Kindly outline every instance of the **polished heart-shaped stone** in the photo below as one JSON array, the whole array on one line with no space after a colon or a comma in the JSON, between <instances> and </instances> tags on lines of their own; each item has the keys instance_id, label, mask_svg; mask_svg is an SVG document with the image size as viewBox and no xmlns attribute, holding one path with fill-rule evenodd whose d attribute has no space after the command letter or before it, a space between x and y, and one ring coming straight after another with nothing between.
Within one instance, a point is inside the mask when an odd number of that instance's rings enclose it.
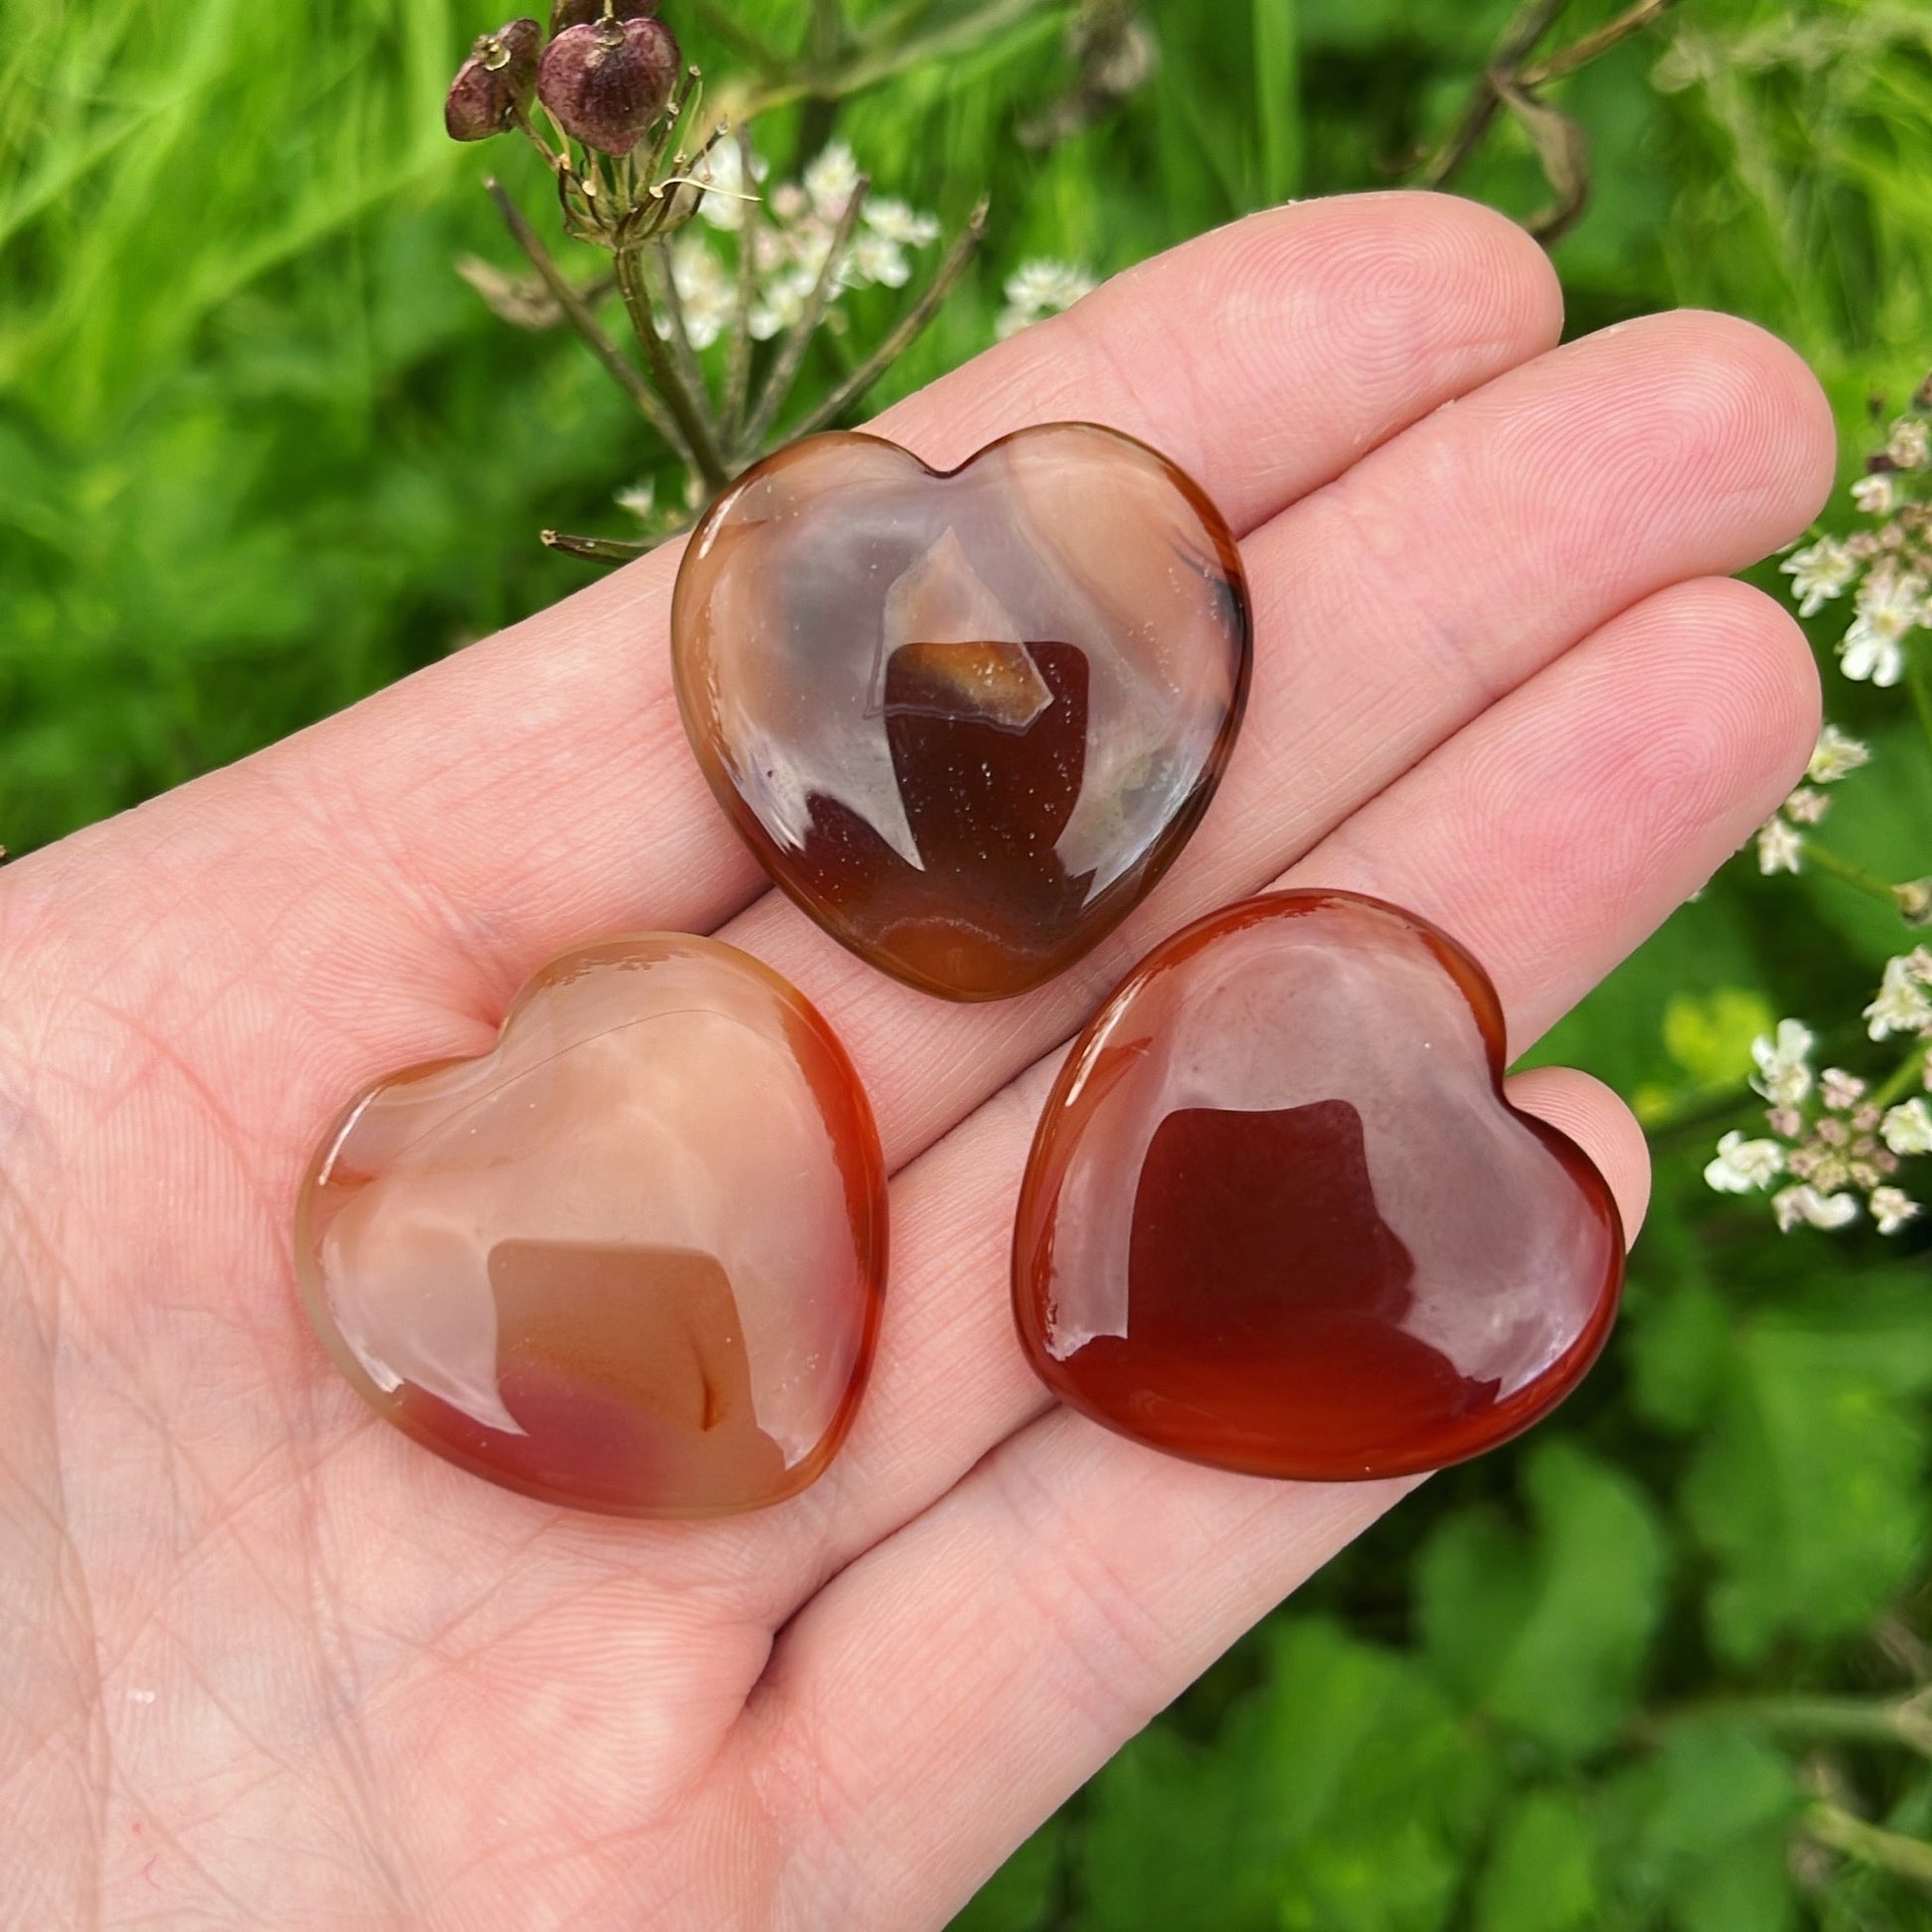
<instances>
[{"instance_id":1,"label":"polished heart-shaped stone","mask_svg":"<svg viewBox=\"0 0 1932 1932\"><path fill-rule=\"evenodd\" d=\"M1078 1039L1047 1104L1029 1162L1016 1228L1013 1295L1022 1341L1036 1372L1070 1406L1141 1443L1218 1467L1289 1478L1351 1479L1412 1473L1470 1457L1532 1426L1576 1387L1605 1342L1621 1289L1624 1248L1614 1197L1575 1143L1502 1098L1503 1017L1492 985L1469 954L1422 919L1375 900L1335 892L1295 892L1245 901L1185 929L1141 964Z\"/></svg>"},{"instance_id":2,"label":"polished heart-shaped stone","mask_svg":"<svg viewBox=\"0 0 1932 1932\"><path fill-rule=\"evenodd\" d=\"M772 879L833 936L880 969L939 997L977 1001L1016 995L1061 972L1118 923L1169 868L1205 811L1236 739L1251 668L1251 617L1235 539L1206 495L1167 459L1118 432L1060 423L1016 433L944 475L881 438L838 433L802 441L750 471L711 507L691 538L677 579L672 625L677 690L687 730L708 781Z\"/></svg>"},{"instance_id":3,"label":"polished heart-shaped stone","mask_svg":"<svg viewBox=\"0 0 1932 1932\"><path fill-rule=\"evenodd\" d=\"M880 1143L867 1099L836 1036L796 990L741 951L701 938L652 934L589 946L550 963L523 988L487 1054L408 1068L350 1103L322 1143L303 1189L294 1240L298 1274L315 1327L346 1378L384 1418L465 1469L550 1502L632 1516L710 1516L760 1507L800 1491L829 1463L850 1425L872 1356L886 1270L888 1197Z\"/></svg>"}]
</instances>

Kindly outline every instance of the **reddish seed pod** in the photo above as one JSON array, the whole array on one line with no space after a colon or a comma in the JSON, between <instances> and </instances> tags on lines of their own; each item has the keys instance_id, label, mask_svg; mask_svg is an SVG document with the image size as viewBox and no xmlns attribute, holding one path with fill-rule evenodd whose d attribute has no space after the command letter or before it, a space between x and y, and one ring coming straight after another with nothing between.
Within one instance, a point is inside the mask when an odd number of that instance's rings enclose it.
<instances>
[{"instance_id":1,"label":"reddish seed pod","mask_svg":"<svg viewBox=\"0 0 1932 1932\"><path fill-rule=\"evenodd\" d=\"M627 155L664 111L672 95L680 64L678 44L668 28L654 18L642 17L621 21L607 18L568 29L550 42L543 56L537 82L537 94L562 128L585 146L610 155Z\"/></svg>"},{"instance_id":2,"label":"reddish seed pod","mask_svg":"<svg viewBox=\"0 0 1932 1932\"><path fill-rule=\"evenodd\" d=\"M657 0L612 0L607 10L607 0L555 0L550 22L550 33L553 38L576 26L594 24L611 12L620 23L651 17L657 12Z\"/></svg>"},{"instance_id":3,"label":"reddish seed pod","mask_svg":"<svg viewBox=\"0 0 1932 1932\"><path fill-rule=\"evenodd\" d=\"M535 85L542 33L536 20L524 17L480 38L454 81L446 101L446 129L458 142L487 139L504 129L515 110L527 104Z\"/></svg>"}]
</instances>

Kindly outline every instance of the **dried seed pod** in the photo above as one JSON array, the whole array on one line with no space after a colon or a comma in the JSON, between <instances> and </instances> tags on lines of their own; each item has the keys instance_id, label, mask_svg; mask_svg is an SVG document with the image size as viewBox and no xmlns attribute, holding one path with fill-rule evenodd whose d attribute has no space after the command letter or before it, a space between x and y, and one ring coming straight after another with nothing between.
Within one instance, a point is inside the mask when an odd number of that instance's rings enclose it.
<instances>
[{"instance_id":1,"label":"dried seed pod","mask_svg":"<svg viewBox=\"0 0 1932 1932\"><path fill-rule=\"evenodd\" d=\"M454 80L446 101L446 129L452 138L464 142L486 139L503 130L516 110L526 105L535 87L542 34L537 21L523 17L480 38Z\"/></svg>"},{"instance_id":2,"label":"dried seed pod","mask_svg":"<svg viewBox=\"0 0 1932 1932\"><path fill-rule=\"evenodd\" d=\"M611 0L607 9L607 0L555 0L550 22L550 35L555 37L576 26L594 24L611 12L619 22L653 17L657 10L657 0Z\"/></svg>"},{"instance_id":3,"label":"dried seed pod","mask_svg":"<svg viewBox=\"0 0 1932 1932\"><path fill-rule=\"evenodd\" d=\"M586 146L611 155L624 155L634 148L669 104L680 64L679 46L669 29L653 18L642 17L622 21L607 18L567 29L550 43L543 56L537 82L537 94L563 129Z\"/></svg>"}]
</instances>

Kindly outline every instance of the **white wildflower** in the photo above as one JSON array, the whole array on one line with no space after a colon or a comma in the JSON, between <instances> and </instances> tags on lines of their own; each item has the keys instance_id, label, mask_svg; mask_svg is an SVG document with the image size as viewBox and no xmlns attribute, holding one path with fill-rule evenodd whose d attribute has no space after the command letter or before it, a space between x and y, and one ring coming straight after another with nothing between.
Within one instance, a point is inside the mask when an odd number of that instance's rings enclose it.
<instances>
[{"instance_id":1,"label":"white wildflower","mask_svg":"<svg viewBox=\"0 0 1932 1932\"><path fill-rule=\"evenodd\" d=\"M1831 799L1824 791L1808 786L1801 786L1788 797L1782 809L1784 816L1797 825L1814 826L1822 821L1830 809Z\"/></svg>"},{"instance_id":2,"label":"white wildflower","mask_svg":"<svg viewBox=\"0 0 1932 1932\"><path fill-rule=\"evenodd\" d=\"M1920 1205L1896 1186L1886 1185L1873 1189L1868 1198L1869 1210L1879 1233L1887 1236L1896 1233L1921 1213Z\"/></svg>"},{"instance_id":3,"label":"white wildflower","mask_svg":"<svg viewBox=\"0 0 1932 1932\"><path fill-rule=\"evenodd\" d=\"M939 220L934 215L912 209L902 201L891 198L879 198L869 202L863 215L864 224L886 239L905 247L916 248L926 246L936 238L940 230Z\"/></svg>"},{"instance_id":4,"label":"white wildflower","mask_svg":"<svg viewBox=\"0 0 1932 1932\"><path fill-rule=\"evenodd\" d=\"M647 523L652 519L655 509L655 483L647 480L619 491L616 498L618 504L639 520Z\"/></svg>"},{"instance_id":5,"label":"white wildflower","mask_svg":"<svg viewBox=\"0 0 1932 1932\"><path fill-rule=\"evenodd\" d=\"M1776 1141L1765 1139L1746 1140L1740 1132L1730 1131L1720 1140L1716 1158L1703 1170L1707 1185L1720 1192L1743 1194L1762 1187L1784 1171L1784 1150Z\"/></svg>"},{"instance_id":6,"label":"white wildflower","mask_svg":"<svg viewBox=\"0 0 1932 1932\"><path fill-rule=\"evenodd\" d=\"M1931 958L1922 947L1912 954L1894 957L1886 963L1878 996L1863 1011L1871 1039L1881 1040L1894 1034L1916 1034L1932 1032L1932 975L1918 963Z\"/></svg>"},{"instance_id":7,"label":"white wildflower","mask_svg":"<svg viewBox=\"0 0 1932 1932\"><path fill-rule=\"evenodd\" d=\"M1833 784L1869 761L1870 752L1866 745L1851 737L1832 724L1825 724L1808 766L1807 776L1815 784Z\"/></svg>"},{"instance_id":8,"label":"white wildflower","mask_svg":"<svg viewBox=\"0 0 1932 1932\"><path fill-rule=\"evenodd\" d=\"M1754 1090L1778 1107L1797 1106L1811 1092L1813 1077L1809 1062L1815 1035L1794 1018L1779 1021L1774 1036L1758 1036L1752 1043L1752 1054L1759 1076L1751 1082Z\"/></svg>"},{"instance_id":9,"label":"white wildflower","mask_svg":"<svg viewBox=\"0 0 1932 1932\"><path fill-rule=\"evenodd\" d=\"M1924 606L1925 583L1917 575L1879 566L1866 577L1857 596L1858 615L1838 648L1846 676L1885 687L1897 684L1904 668L1902 640L1920 620Z\"/></svg>"},{"instance_id":10,"label":"white wildflower","mask_svg":"<svg viewBox=\"0 0 1932 1932\"><path fill-rule=\"evenodd\" d=\"M1004 284L1007 305L996 322L996 333L1003 341L1038 319L1066 311L1094 289L1093 277L1069 264L1045 259L1035 259L1023 264Z\"/></svg>"},{"instance_id":11,"label":"white wildflower","mask_svg":"<svg viewBox=\"0 0 1932 1932\"><path fill-rule=\"evenodd\" d=\"M703 350L717 341L731 323L736 308L737 292L734 277L720 258L698 234L687 232L671 248L671 275L684 315L687 333L693 349ZM669 334L668 321L659 321L659 335Z\"/></svg>"},{"instance_id":12,"label":"white wildflower","mask_svg":"<svg viewBox=\"0 0 1932 1932\"><path fill-rule=\"evenodd\" d=\"M1820 1093L1824 1106L1831 1111L1850 1112L1864 1095L1867 1083L1842 1068L1825 1068L1820 1077Z\"/></svg>"},{"instance_id":13,"label":"white wildflower","mask_svg":"<svg viewBox=\"0 0 1932 1932\"><path fill-rule=\"evenodd\" d=\"M1869 516L1887 516L1895 504L1895 486L1891 473L1881 472L1861 477L1851 486L1850 494L1857 508Z\"/></svg>"},{"instance_id":14,"label":"white wildflower","mask_svg":"<svg viewBox=\"0 0 1932 1932\"><path fill-rule=\"evenodd\" d=\"M1767 876L1782 872L1795 874L1801 871L1803 844L1801 835L1782 817L1774 817L1762 827L1757 835L1757 853L1760 872Z\"/></svg>"},{"instance_id":15,"label":"white wildflower","mask_svg":"<svg viewBox=\"0 0 1932 1932\"><path fill-rule=\"evenodd\" d=\"M867 232L858 235L841 264L840 278L843 286L853 288L877 285L892 288L902 288L910 278L910 266L900 245L883 234Z\"/></svg>"},{"instance_id":16,"label":"white wildflower","mask_svg":"<svg viewBox=\"0 0 1932 1932\"><path fill-rule=\"evenodd\" d=\"M836 222L845 212L860 180L860 172L852 148L841 140L827 144L806 170L801 183L814 212L827 222Z\"/></svg>"},{"instance_id":17,"label":"white wildflower","mask_svg":"<svg viewBox=\"0 0 1932 1932\"><path fill-rule=\"evenodd\" d=\"M1904 1156L1932 1154L1932 1113L1924 1099L1915 1098L1890 1109L1884 1116L1880 1128L1880 1134L1887 1148L1895 1155Z\"/></svg>"},{"instance_id":18,"label":"white wildflower","mask_svg":"<svg viewBox=\"0 0 1932 1932\"><path fill-rule=\"evenodd\" d=\"M1923 419L1912 416L1901 416L1891 426L1885 451L1889 460L1901 470L1914 470L1924 467L1932 450L1932 438Z\"/></svg>"},{"instance_id":19,"label":"white wildflower","mask_svg":"<svg viewBox=\"0 0 1932 1932\"><path fill-rule=\"evenodd\" d=\"M1860 568L1858 561L1836 538L1823 537L1786 557L1778 569L1792 578L1792 594L1798 598L1800 616L1809 617L1849 588Z\"/></svg>"},{"instance_id":20,"label":"white wildflower","mask_svg":"<svg viewBox=\"0 0 1932 1932\"><path fill-rule=\"evenodd\" d=\"M1844 1192L1825 1194L1811 1184L1786 1187L1773 1197L1773 1211L1780 1231L1789 1232L1802 1223L1824 1230L1843 1228L1858 1216L1858 1203L1854 1196Z\"/></svg>"}]
</instances>

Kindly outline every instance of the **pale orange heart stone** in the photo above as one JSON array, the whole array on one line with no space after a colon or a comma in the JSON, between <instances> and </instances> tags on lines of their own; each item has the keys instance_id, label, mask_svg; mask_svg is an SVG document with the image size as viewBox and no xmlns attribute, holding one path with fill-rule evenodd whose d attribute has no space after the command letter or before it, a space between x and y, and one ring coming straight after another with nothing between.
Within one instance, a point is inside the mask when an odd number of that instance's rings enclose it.
<instances>
[{"instance_id":1,"label":"pale orange heart stone","mask_svg":"<svg viewBox=\"0 0 1932 1932\"><path fill-rule=\"evenodd\" d=\"M825 1468L849 1428L871 1361L886 1271L888 1205L883 1158L869 1103L838 1040L800 994L754 959L706 938L649 934L584 948L550 963L523 988L488 1054L410 1068L375 1085L348 1105L321 1146L302 1192L294 1246L303 1293L319 1334L345 1375L380 1415L441 1455L497 1483L552 1502L631 1516L707 1516L759 1508L797 1493Z\"/></svg>"}]
</instances>

